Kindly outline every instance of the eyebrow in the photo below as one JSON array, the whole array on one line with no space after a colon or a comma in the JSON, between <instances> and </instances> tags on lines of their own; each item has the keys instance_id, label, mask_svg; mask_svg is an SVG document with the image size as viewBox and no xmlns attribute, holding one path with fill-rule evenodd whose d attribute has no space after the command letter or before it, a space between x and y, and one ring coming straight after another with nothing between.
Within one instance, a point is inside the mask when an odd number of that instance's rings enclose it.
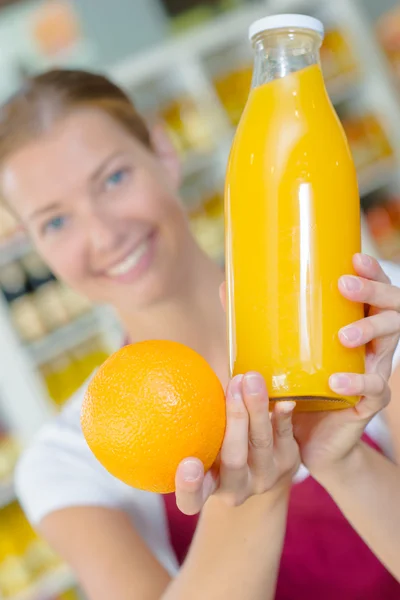
<instances>
[{"instance_id":1,"label":"eyebrow","mask_svg":"<svg viewBox=\"0 0 400 600\"><path fill-rule=\"evenodd\" d=\"M111 162L118 158L119 158L125 155L125 153L121 151L117 151L109 156L101 163L100 164L91 175L89 179L92 182L96 181Z\"/></svg>"},{"instance_id":2,"label":"eyebrow","mask_svg":"<svg viewBox=\"0 0 400 600\"><path fill-rule=\"evenodd\" d=\"M124 156L125 153L119 151L110 155L100 163L100 164L89 177L89 181L93 183L95 181L100 177L103 172L111 162L120 157ZM50 205L38 209L34 211L28 216L28 221L42 216L47 213L53 212L60 208L60 202L55 202Z\"/></svg>"},{"instance_id":3,"label":"eyebrow","mask_svg":"<svg viewBox=\"0 0 400 600\"><path fill-rule=\"evenodd\" d=\"M34 211L30 214L28 215L27 220L29 221L37 218L47 213L53 212L57 210L60 206L60 203L57 202L42 208L40 208Z\"/></svg>"}]
</instances>

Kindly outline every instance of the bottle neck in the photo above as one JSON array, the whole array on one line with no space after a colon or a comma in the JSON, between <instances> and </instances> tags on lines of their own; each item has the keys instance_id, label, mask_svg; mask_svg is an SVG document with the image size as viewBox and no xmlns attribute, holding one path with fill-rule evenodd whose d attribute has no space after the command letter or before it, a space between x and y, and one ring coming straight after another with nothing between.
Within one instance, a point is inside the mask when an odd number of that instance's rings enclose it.
<instances>
[{"instance_id":1,"label":"bottle neck","mask_svg":"<svg viewBox=\"0 0 400 600\"><path fill-rule=\"evenodd\" d=\"M316 33L310 31L298 30L294 32L290 30L281 30L277 31L268 31L258 34L253 40L253 46L255 54L252 84L252 88L257 87L271 81L285 77L291 73L299 71L307 67L320 63L320 58L319 51L322 41L320 36Z\"/></svg>"}]
</instances>

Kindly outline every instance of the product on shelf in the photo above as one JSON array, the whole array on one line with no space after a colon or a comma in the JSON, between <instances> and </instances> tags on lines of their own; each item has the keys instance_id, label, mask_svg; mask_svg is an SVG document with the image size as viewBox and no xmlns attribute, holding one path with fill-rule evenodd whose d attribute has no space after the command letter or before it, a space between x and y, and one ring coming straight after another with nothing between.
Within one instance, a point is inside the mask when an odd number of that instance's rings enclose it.
<instances>
[{"instance_id":1,"label":"product on shelf","mask_svg":"<svg viewBox=\"0 0 400 600\"><path fill-rule=\"evenodd\" d=\"M63 0L53 0L49 2L40 3L32 18L32 37L38 48L42 54L53 58L71 50L72 47L80 41L81 37L81 30L79 22L73 6L69 1Z\"/></svg>"},{"instance_id":2,"label":"product on shelf","mask_svg":"<svg viewBox=\"0 0 400 600\"><path fill-rule=\"evenodd\" d=\"M30 291L34 291L48 282L54 280L54 276L49 268L34 250L32 251L22 258L20 262L25 271L26 276L28 280Z\"/></svg>"},{"instance_id":3,"label":"product on shelf","mask_svg":"<svg viewBox=\"0 0 400 600\"><path fill-rule=\"evenodd\" d=\"M14 468L20 453L20 446L16 439L2 421L0 419L0 486L3 484L9 484L12 478Z\"/></svg>"},{"instance_id":4,"label":"product on shelf","mask_svg":"<svg viewBox=\"0 0 400 600\"><path fill-rule=\"evenodd\" d=\"M193 234L199 244L208 255L219 263L223 263L224 245L224 213L223 184L221 180L221 174L218 169L218 164L214 168L206 169L195 174L188 179L182 191L182 193L188 213L190 225Z\"/></svg>"},{"instance_id":5,"label":"product on shelf","mask_svg":"<svg viewBox=\"0 0 400 600\"><path fill-rule=\"evenodd\" d=\"M60 559L45 541L38 536L28 522L21 508L17 502L15 502L5 508L6 515L10 532L14 539L16 547L20 554L24 556L24 560L27 567L34 578L40 577L49 571L60 565Z\"/></svg>"},{"instance_id":6,"label":"product on shelf","mask_svg":"<svg viewBox=\"0 0 400 600\"><path fill-rule=\"evenodd\" d=\"M200 245L211 258L221 262L224 249L224 209L223 196L221 191L213 191L215 192L201 199L198 206L189 213L190 223L193 233Z\"/></svg>"},{"instance_id":7,"label":"product on shelf","mask_svg":"<svg viewBox=\"0 0 400 600\"><path fill-rule=\"evenodd\" d=\"M11 303L16 299L23 296L29 292L29 286L27 277L25 272L21 265L16 261L5 266L0 269L0 287L7 302Z\"/></svg>"},{"instance_id":8,"label":"product on shelf","mask_svg":"<svg viewBox=\"0 0 400 600\"><path fill-rule=\"evenodd\" d=\"M36 534L27 521L19 504L15 502L0 510L0 594L6 598L10 598L30 587L34 582L60 565L60 559L54 553L45 541Z\"/></svg>"},{"instance_id":9,"label":"product on shelf","mask_svg":"<svg viewBox=\"0 0 400 600\"><path fill-rule=\"evenodd\" d=\"M39 340L49 333L66 325L92 308L90 302L57 280L46 265L35 252L31 252L19 261L12 262L0 269L0 287L9 306L11 320L21 340L25 342L31 342Z\"/></svg>"},{"instance_id":10,"label":"product on shelf","mask_svg":"<svg viewBox=\"0 0 400 600\"><path fill-rule=\"evenodd\" d=\"M95 369L104 362L108 355L103 343L99 337L94 337L78 345L72 350L68 352L63 352L49 362L41 366L40 370L46 385L49 395L57 405L61 405L79 388Z\"/></svg>"},{"instance_id":11,"label":"product on shelf","mask_svg":"<svg viewBox=\"0 0 400 600\"><path fill-rule=\"evenodd\" d=\"M15 329L22 341L27 343L35 341L43 337L48 333L46 328L40 317L39 313L31 295L27 294L13 301L10 305L10 317Z\"/></svg>"},{"instance_id":12,"label":"product on shelf","mask_svg":"<svg viewBox=\"0 0 400 600\"><path fill-rule=\"evenodd\" d=\"M247 66L243 66L227 73L214 81L217 93L233 125L237 125L244 108L251 83L251 67Z\"/></svg>"},{"instance_id":13,"label":"product on shelf","mask_svg":"<svg viewBox=\"0 0 400 600\"><path fill-rule=\"evenodd\" d=\"M325 37L321 49L320 56L325 79L328 85L333 84L335 79L340 79L344 76L352 75L356 75L358 71L358 65L352 49L351 45L346 36L339 28L326 28Z\"/></svg>"},{"instance_id":14,"label":"product on shelf","mask_svg":"<svg viewBox=\"0 0 400 600\"><path fill-rule=\"evenodd\" d=\"M60 281L58 291L60 295L62 301L68 313L70 318L73 319L78 317L92 309L92 305L86 297L82 296Z\"/></svg>"},{"instance_id":15,"label":"product on shelf","mask_svg":"<svg viewBox=\"0 0 400 600\"><path fill-rule=\"evenodd\" d=\"M360 172L365 168L390 158L393 156L393 150L387 135L378 119L376 115L368 111L364 111L360 114L343 115L341 118L353 156L356 167Z\"/></svg>"},{"instance_id":16,"label":"product on shelf","mask_svg":"<svg viewBox=\"0 0 400 600\"><path fill-rule=\"evenodd\" d=\"M230 47L222 53L210 56L208 60L211 73L216 92L233 126L237 125L246 103L251 84L252 74L252 58L247 46L239 45L234 47Z\"/></svg>"},{"instance_id":17,"label":"product on shelf","mask_svg":"<svg viewBox=\"0 0 400 600\"><path fill-rule=\"evenodd\" d=\"M188 96L183 96L178 98L174 98L160 107L159 115L164 122L179 152L186 153L192 150L208 151L212 148L213 144L209 125L200 112L193 99Z\"/></svg>"},{"instance_id":18,"label":"product on shelf","mask_svg":"<svg viewBox=\"0 0 400 600\"><path fill-rule=\"evenodd\" d=\"M3 530L3 520L0 513L1 536L0 537L0 597L6 599L11 598L17 594L27 589L33 581L31 574L24 561L23 556L18 555L11 535Z\"/></svg>"},{"instance_id":19,"label":"product on shelf","mask_svg":"<svg viewBox=\"0 0 400 600\"><path fill-rule=\"evenodd\" d=\"M162 79L158 81L151 81L132 91L136 103L149 123L158 122L163 123L178 153L182 156L192 152L208 152L214 145L214 138L212 129L205 110L202 110L200 101L189 94L180 83L171 78L170 80Z\"/></svg>"},{"instance_id":20,"label":"product on shelf","mask_svg":"<svg viewBox=\"0 0 400 600\"><path fill-rule=\"evenodd\" d=\"M34 299L40 316L48 331L52 331L67 324L74 318L80 315L91 308L90 302L82 298L64 284L56 280L54 276L49 269L36 252L30 252L21 262L27 275L30 289L34 294Z\"/></svg>"},{"instance_id":21,"label":"product on shelf","mask_svg":"<svg viewBox=\"0 0 400 600\"><path fill-rule=\"evenodd\" d=\"M163 79L149 82L141 87L133 90L133 94L136 103L149 122L159 121L163 123L171 138L178 153L183 156L191 152L207 152L214 147L214 132L206 111L201 107L201 101L188 93L180 82L170 79Z\"/></svg>"},{"instance_id":22,"label":"product on shelf","mask_svg":"<svg viewBox=\"0 0 400 600\"><path fill-rule=\"evenodd\" d=\"M38 309L31 294L26 294L13 302L10 306L10 313L13 324L22 341L27 343L34 342L44 337L48 334L48 330L41 317Z\"/></svg>"},{"instance_id":23,"label":"product on shelf","mask_svg":"<svg viewBox=\"0 0 400 600\"><path fill-rule=\"evenodd\" d=\"M26 274L22 267L18 262L13 262L0 269L0 288L9 305L10 314L11 320L20 338L27 343L38 339L46 334L47 330L43 322L35 305L32 294L29 293L29 286Z\"/></svg>"},{"instance_id":24,"label":"product on shelf","mask_svg":"<svg viewBox=\"0 0 400 600\"><path fill-rule=\"evenodd\" d=\"M76 346L71 352L74 359L78 362L82 378L82 383L93 371L95 369L105 361L109 354L100 336L96 336Z\"/></svg>"},{"instance_id":25,"label":"product on shelf","mask_svg":"<svg viewBox=\"0 0 400 600\"><path fill-rule=\"evenodd\" d=\"M59 282L55 280L51 280L46 283L38 287L34 294L34 300L40 316L46 327L50 331L57 329L69 323L71 321L67 310L63 303L62 298L59 292L60 286Z\"/></svg>"},{"instance_id":26,"label":"product on shelf","mask_svg":"<svg viewBox=\"0 0 400 600\"><path fill-rule=\"evenodd\" d=\"M371 235L374 240L382 259L400 263L400 195L384 190L370 196L363 200L363 205L367 224Z\"/></svg>"},{"instance_id":27,"label":"product on shelf","mask_svg":"<svg viewBox=\"0 0 400 600\"><path fill-rule=\"evenodd\" d=\"M16 219L12 213L0 202L0 244L5 241L11 238L15 235L19 228L18 223Z\"/></svg>"},{"instance_id":28,"label":"product on shelf","mask_svg":"<svg viewBox=\"0 0 400 600\"><path fill-rule=\"evenodd\" d=\"M83 600L82 597L77 591L73 590L68 590L61 594L56 596L53 600Z\"/></svg>"},{"instance_id":29,"label":"product on shelf","mask_svg":"<svg viewBox=\"0 0 400 600\"><path fill-rule=\"evenodd\" d=\"M376 31L378 40L387 56L400 85L400 7L396 7L382 16L377 23Z\"/></svg>"},{"instance_id":30,"label":"product on shelf","mask_svg":"<svg viewBox=\"0 0 400 600\"><path fill-rule=\"evenodd\" d=\"M68 399L79 386L75 386L76 377L74 375L76 366L71 359L68 353L64 352L57 355L52 361L40 366L40 371L46 385L49 396L55 403L59 405L63 404L66 399Z\"/></svg>"}]
</instances>

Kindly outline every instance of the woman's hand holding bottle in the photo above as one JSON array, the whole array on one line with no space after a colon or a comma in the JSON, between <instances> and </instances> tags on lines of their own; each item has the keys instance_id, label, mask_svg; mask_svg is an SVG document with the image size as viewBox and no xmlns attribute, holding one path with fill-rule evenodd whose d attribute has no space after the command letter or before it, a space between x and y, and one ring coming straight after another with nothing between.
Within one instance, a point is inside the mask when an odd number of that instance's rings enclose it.
<instances>
[{"instance_id":1,"label":"woman's hand holding bottle","mask_svg":"<svg viewBox=\"0 0 400 600\"><path fill-rule=\"evenodd\" d=\"M294 418L294 433L300 448L302 460L313 476L321 482L330 477L331 471L344 468L354 457L360 445L360 439L369 421L390 402L390 392L388 381L391 374L393 356L400 337L400 289L393 285L376 260L366 255L358 254L354 257L354 266L358 276L344 276L339 282L339 288L344 297L355 302L365 303L367 316L363 319L342 329L339 333L340 340L344 346L351 348L366 345L366 366L364 375L349 373L333 374L330 379L330 385L333 391L343 395L361 396L361 400L352 408L344 410L319 413L297 413Z\"/></svg>"},{"instance_id":2,"label":"woman's hand holding bottle","mask_svg":"<svg viewBox=\"0 0 400 600\"><path fill-rule=\"evenodd\" d=\"M287 486L299 463L299 448L302 461L314 477L322 483L333 471L343 469L357 452L364 429L370 420L387 405L390 399L389 380L394 352L400 336L400 289L392 285L377 261L365 255L354 256L354 266L358 276L344 276L339 282L340 292L350 300L364 303L369 307L365 318L344 328L339 334L342 344L350 348L367 344L366 369L364 375L348 373L333 374L330 380L331 389L339 394L363 397L356 406L345 410L314 413L295 413L292 420L293 402L278 402L270 416L267 390L262 376L253 372L234 377L227 388L227 425L225 437L219 458L213 469L205 475L200 461L190 458L182 462L178 469L176 479L177 506L186 514L197 514L211 494L217 496L229 506L241 505L251 496ZM222 303L225 307L225 287L221 291Z\"/></svg>"},{"instance_id":3,"label":"woman's hand holding bottle","mask_svg":"<svg viewBox=\"0 0 400 600\"><path fill-rule=\"evenodd\" d=\"M351 300L365 303L368 310L365 318L343 330L339 335L344 346L355 347L366 344L366 368L364 374L338 374L331 377L330 384L334 391L348 395L361 396L361 400L351 409L329 413L296 414L294 418L294 433L300 448L302 461L311 473L328 492L351 524L395 578L400 579L399 551L400 513L398 502L400 491L400 471L398 462L393 462L360 440L366 426L376 414L386 407L390 400L391 392L388 384L395 350L398 344L400 335L400 289L392 285L377 261L366 256L356 255L353 260L358 277L341 280L340 288L344 296ZM396 432L396 422L391 424Z\"/></svg>"},{"instance_id":4,"label":"woman's hand holding bottle","mask_svg":"<svg viewBox=\"0 0 400 600\"><path fill-rule=\"evenodd\" d=\"M352 408L336 411L295 413L293 419L294 436L299 446L302 461L314 477L321 481L324 477L328 477L332 469L342 468L353 456L353 451L357 451L364 430L369 421L390 402L389 378L391 374L393 356L400 337L400 289L392 284L377 261L367 255L356 254L353 261L357 276L343 276L338 283L342 295L351 301L364 303L366 307L366 314L365 318L342 329L339 333L341 344L352 349L366 344L366 366L364 374L346 373L331 374L330 383L332 391L345 396L361 396L361 400ZM225 284L221 289L221 302L225 309Z\"/></svg>"}]
</instances>

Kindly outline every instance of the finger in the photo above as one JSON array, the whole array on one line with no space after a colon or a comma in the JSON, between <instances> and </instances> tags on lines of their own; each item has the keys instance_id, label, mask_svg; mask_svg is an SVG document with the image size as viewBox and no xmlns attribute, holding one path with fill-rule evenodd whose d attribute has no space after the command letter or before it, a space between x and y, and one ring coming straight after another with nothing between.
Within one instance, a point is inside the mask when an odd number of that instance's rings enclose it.
<instances>
[{"instance_id":1,"label":"finger","mask_svg":"<svg viewBox=\"0 0 400 600\"><path fill-rule=\"evenodd\" d=\"M243 400L242 387L243 375L238 375L233 378L228 386L226 403L227 411L227 421L225 435L220 454L220 491L234 494L242 489L247 484L248 470L248 435L249 419L247 410Z\"/></svg>"},{"instance_id":2,"label":"finger","mask_svg":"<svg viewBox=\"0 0 400 600\"><path fill-rule=\"evenodd\" d=\"M369 304L369 305L380 309L400 311L400 289L390 284L370 280L363 278L350 275L344 275L339 280L339 289L343 296L353 301Z\"/></svg>"},{"instance_id":3,"label":"finger","mask_svg":"<svg viewBox=\"0 0 400 600\"><path fill-rule=\"evenodd\" d=\"M365 375L350 373L338 373L331 376L329 380L329 384L332 390L338 394L349 396L367 396L371 398L376 398L378 404L382 402L382 396L386 395L388 386L386 381L380 374L376 373L364 374Z\"/></svg>"},{"instance_id":4,"label":"finger","mask_svg":"<svg viewBox=\"0 0 400 600\"><path fill-rule=\"evenodd\" d=\"M273 414L273 424L275 436L275 446L277 449L286 447L287 442L293 442L293 425L292 420L293 412L296 406L296 402L286 400L282 400L276 403Z\"/></svg>"},{"instance_id":5,"label":"finger","mask_svg":"<svg viewBox=\"0 0 400 600\"><path fill-rule=\"evenodd\" d=\"M382 283L390 284L390 278L386 274L382 268L379 262L374 258L366 254L359 253L354 255L353 260L353 264L356 271L359 276L372 280L378 281Z\"/></svg>"},{"instance_id":6,"label":"finger","mask_svg":"<svg viewBox=\"0 0 400 600\"><path fill-rule=\"evenodd\" d=\"M192 457L181 462L178 467L175 478L176 493L176 502L178 507L184 514L191 515L197 514L201 509L204 503L203 496L204 470L203 463L198 459Z\"/></svg>"},{"instance_id":7,"label":"finger","mask_svg":"<svg viewBox=\"0 0 400 600\"><path fill-rule=\"evenodd\" d=\"M394 336L395 339L400 333L400 313L394 310L386 310L358 321L350 325L343 328L339 331L339 338L342 344L347 347L357 347L368 343L374 339L381 338L388 336Z\"/></svg>"},{"instance_id":8,"label":"finger","mask_svg":"<svg viewBox=\"0 0 400 600\"><path fill-rule=\"evenodd\" d=\"M264 479L270 469L273 458L273 449L274 445L272 425L269 413L269 400L265 382L262 376L255 372L250 372L245 374L242 385L244 402L249 415L249 463L253 477L256 478Z\"/></svg>"},{"instance_id":9,"label":"finger","mask_svg":"<svg viewBox=\"0 0 400 600\"><path fill-rule=\"evenodd\" d=\"M226 282L224 282L220 285L219 292L220 301L224 311L226 311Z\"/></svg>"},{"instance_id":10,"label":"finger","mask_svg":"<svg viewBox=\"0 0 400 600\"><path fill-rule=\"evenodd\" d=\"M282 400L276 403L272 415L272 422L274 430L275 446L275 452L281 468L288 469L293 469L299 460L299 449L293 435L293 429L292 416L297 402Z\"/></svg>"},{"instance_id":11,"label":"finger","mask_svg":"<svg viewBox=\"0 0 400 600\"><path fill-rule=\"evenodd\" d=\"M389 404L391 396L390 386L381 377L382 385L382 392L379 394L366 393L355 408L360 418L364 420L370 420L373 416L381 411ZM378 381L374 382L371 380L380 378L379 374L373 374L369 375L365 375L370 381L365 387L375 388L379 388L380 385Z\"/></svg>"}]
</instances>

